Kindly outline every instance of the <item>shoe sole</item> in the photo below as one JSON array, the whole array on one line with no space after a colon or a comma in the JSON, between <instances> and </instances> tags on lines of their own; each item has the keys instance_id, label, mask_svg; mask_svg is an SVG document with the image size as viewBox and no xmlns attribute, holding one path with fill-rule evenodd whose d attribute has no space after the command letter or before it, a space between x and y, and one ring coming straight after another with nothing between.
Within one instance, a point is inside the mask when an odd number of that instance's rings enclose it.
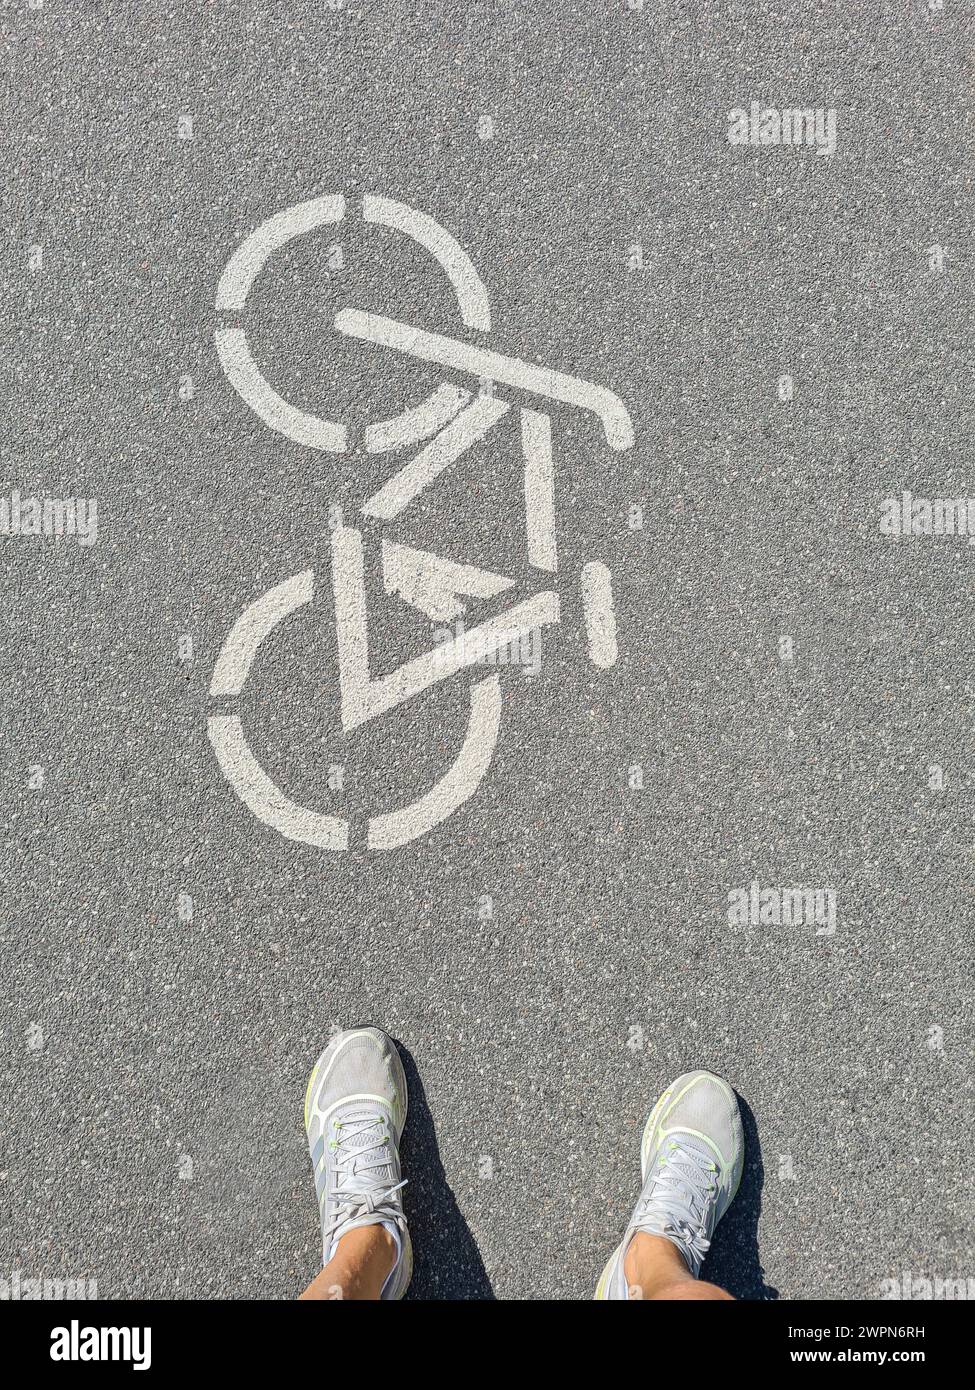
<instances>
[{"instance_id":1,"label":"shoe sole","mask_svg":"<svg viewBox=\"0 0 975 1390\"><path fill-rule=\"evenodd\" d=\"M646 1177L647 1143L663 1107L673 1094L674 1086L672 1085L658 1098L645 1125L641 1139L641 1177L645 1184ZM606 1301L606 1290L612 1270L620 1254L622 1247L622 1242L612 1253L603 1270L596 1287L593 1301Z\"/></svg>"}]
</instances>

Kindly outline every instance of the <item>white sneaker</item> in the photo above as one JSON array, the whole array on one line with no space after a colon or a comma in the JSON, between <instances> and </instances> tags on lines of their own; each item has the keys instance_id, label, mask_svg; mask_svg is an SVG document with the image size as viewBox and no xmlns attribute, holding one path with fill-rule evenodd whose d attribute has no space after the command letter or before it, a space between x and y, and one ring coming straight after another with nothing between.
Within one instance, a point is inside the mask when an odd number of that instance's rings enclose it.
<instances>
[{"instance_id":1,"label":"white sneaker","mask_svg":"<svg viewBox=\"0 0 975 1390\"><path fill-rule=\"evenodd\" d=\"M381 1030L369 1027L339 1033L328 1045L312 1071L306 1095L305 1122L320 1208L324 1266L333 1256L339 1239L349 1230L370 1225L383 1225L397 1245L397 1259L380 1293L383 1300L401 1299L412 1276L412 1249L401 1199L402 1180L398 1147L405 1123L408 1103L406 1077L394 1042Z\"/></svg>"},{"instance_id":2,"label":"white sneaker","mask_svg":"<svg viewBox=\"0 0 975 1390\"><path fill-rule=\"evenodd\" d=\"M715 1229L737 1192L743 1169L744 1145L740 1112L734 1092L724 1080L708 1072L698 1071L681 1075L658 1100L645 1126L641 1148L641 1168L644 1185L623 1239L607 1263L596 1290L596 1300L625 1300L630 1296L624 1273L624 1257L634 1234L638 1231L665 1237L677 1247L693 1276L697 1278Z\"/></svg>"}]
</instances>

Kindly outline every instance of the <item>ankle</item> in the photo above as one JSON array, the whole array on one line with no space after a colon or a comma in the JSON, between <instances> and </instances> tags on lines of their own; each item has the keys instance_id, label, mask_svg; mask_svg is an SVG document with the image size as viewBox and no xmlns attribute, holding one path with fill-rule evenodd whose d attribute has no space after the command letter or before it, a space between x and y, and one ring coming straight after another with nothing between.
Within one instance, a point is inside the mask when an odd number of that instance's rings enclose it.
<instances>
[{"instance_id":1,"label":"ankle","mask_svg":"<svg viewBox=\"0 0 975 1390\"><path fill-rule=\"evenodd\" d=\"M395 1266L399 1248L394 1238L383 1225L375 1224L356 1228L347 1232L339 1239L325 1272L340 1292L331 1295L346 1299L379 1299L385 1282Z\"/></svg>"},{"instance_id":2,"label":"ankle","mask_svg":"<svg viewBox=\"0 0 975 1390\"><path fill-rule=\"evenodd\" d=\"M333 1258L339 1258L351 1264L366 1264L377 1269L384 1268L387 1275L394 1266L398 1249L396 1241L385 1226L379 1223L352 1229L344 1234L337 1243Z\"/></svg>"},{"instance_id":3,"label":"ankle","mask_svg":"<svg viewBox=\"0 0 975 1390\"><path fill-rule=\"evenodd\" d=\"M632 1298L653 1299L665 1290L677 1285L696 1282L678 1248L668 1238L639 1231L633 1235L625 1253L623 1271Z\"/></svg>"}]
</instances>

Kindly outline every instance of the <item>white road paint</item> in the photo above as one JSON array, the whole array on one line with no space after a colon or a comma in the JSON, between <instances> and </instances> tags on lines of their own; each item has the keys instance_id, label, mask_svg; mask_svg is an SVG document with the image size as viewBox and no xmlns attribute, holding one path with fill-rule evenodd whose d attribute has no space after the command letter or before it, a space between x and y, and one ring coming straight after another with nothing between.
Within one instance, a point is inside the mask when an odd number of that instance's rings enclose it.
<instances>
[{"instance_id":1,"label":"white road paint","mask_svg":"<svg viewBox=\"0 0 975 1390\"><path fill-rule=\"evenodd\" d=\"M521 412L523 450L525 461L524 485L528 556L530 564L544 571L554 573L557 567L554 491L554 474L550 415L523 408Z\"/></svg>"},{"instance_id":2,"label":"white road paint","mask_svg":"<svg viewBox=\"0 0 975 1390\"><path fill-rule=\"evenodd\" d=\"M559 620L559 600L555 592L544 592L527 599L457 638L408 661L388 676L372 678L369 671L367 613L362 538L353 528L340 528L332 534L332 572L335 606L343 731L349 732L460 671L490 657L516 637Z\"/></svg>"},{"instance_id":3,"label":"white road paint","mask_svg":"<svg viewBox=\"0 0 975 1390\"><path fill-rule=\"evenodd\" d=\"M241 397L268 426L301 445L325 451L342 453L346 451L348 438L345 426L302 411L288 403L274 390L261 373L250 353L244 330L224 328L215 330L215 343L222 366L229 380Z\"/></svg>"},{"instance_id":4,"label":"white road paint","mask_svg":"<svg viewBox=\"0 0 975 1390\"><path fill-rule=\"evenodd\" d=\"M258 764L246 740L240 718L234 715L213 715L208 720L208 735L222 771L240 799L258 819L289 839L332 850L347 850L349 843L349 825L345 820L309 810L298 805L285 796Z\"/></svg>"},{"instance_id":5,"label":"white road paint","mask_svg":"<svg viewBox=\"0 0 975 1390\"><path fill-rule=\"evenodd\" d=\"M600 419L608 444L615 450L626 450L632 447L634 437L631 420L621 400L607 389L559 372L419 329L382 316L346 309L336 313L335 327L344 334L406 354L424 361L436 363L452 371L463 371L475 377L500 383L592 412Z\"/></svg>"},{"instance_id":6,"label":"white road paint","mask_svg":"<svg viewBox=\"0 0 975 1390\"><path fill-rule=\"evenodd\" d=\"M460 595L488 598L513 587L515 580L474 566L446 560L431 553L383 539L382 544L383 583L387 594L395 594L433 620L450 620L466 611Z\"/></svg>"},{"instance_id":7,"label":"white road paint","mask_svg":"<svg viewBox=\"0 0 975 1390\"><path fill-rule=\"evenodd\" d=\"M584 565L581 576L582 597L590 658L596 666L606 669L614 665L618 656L615 613L610 570L604 563L593 561Z\"/></svg>"},{"instance_id":8,"label":"white road paint","mask_svg":"<svg viewBox=\"0 0 975 1390\"><path fill-rule=\"evenodd\" d=\"M410 502L487 432L510 409L509 404L491 397L478 397L448 424L441 431L420 453L397 472L362 506L363 514L384 520L391 520L400 514Z\"/></svg>"},{"instance_id":9,"label":"white road paint","mask_svg":"<svg viewBox=\"0 0 975 1390\"><path fill-rule=\"evenodd\" d=\"M431 217L404 204L375 195L365 195L362 202L364 221L387 226L410 237L434 256L442 267L455 291L464 325L481 331L490 331L491 317L486 288L467 254L453 236Z\"/></svg>"},{"instance_id":10,"label":"white road paint","mask_svg":"<svg viewBox=\"0 0 975 1390\"><path fill-rule=\"evenodd\" d=\"M471 393L462 388L444 383L436 389L420 403L387 420L368 425L365 430L365 448L368 453L387 452L407 447L431 436L456 415L471 400Z\"/></svg>"},{"instance_id":11,"label":"white road paint","mask_svg":"<svg viewBox=\"0 0 975 1390\"><path fill-rule=\"evenodd\" d=\"M345 425L293 407L276 392L257 367L247 343L245 330L237 326L217 329L214 337L221 364L239 395L267 425L302 446L329 452L345 453L349 446L349 433ZM244 309L250 288L272 254L295 238L343 219L346 208L344 195L335 194L299 203L272 216L251 233L229 259L218 284L216 306L219 311L239 312ZM485 288L469 258L456 241L434 219L399 203L370 195L362 200L365 221L385 225L408 236L434 255L450 279L465 325L482 330L490 329L490 312ZM408 447L432 436L470 399L470 393L445 382L420 403L387 420L371 423L365 430L366 450L373 453Z\"/></svg>"},{"instance_id":12,"label":"white road paint","mask_svg":"<svg viewBox=\"0 0 975 1390\"><path fill-rule=\"evenodd\" d=\"M275 626L301 606L311 601L313 590L313 570L308 570L295 575L271 589L249 605L235 622L222 647L215 666L209 692L211 696L238 695L242 689L259 646Z\"/></svg>"},{"instance_id":13,"label":"white road paint","mask_svg":"<svg viewBox=\"0 0 975 1390\"><path fill-rule=\"evenodd\" d=\"M471 709L465 741L455 762L428 792L406 807L370 819L367 830L367 848L387 850L399 847L421 836L445 820L474 793L488 770L498 739L501 713L500 680L496 674L471 687Z\"/></svg>"},{"instance_id":14,"label":"white road paint","mask_svg":"<svg viewBox=\"0 0 975 1390\"><path fill-rule=\"evenodd\" d=\"M555 592L542 592L381 676L371 676L362 536L343 526L331 536L342 728L347 733L437 684L500 653L517 640L561 618ZM430 441L365 503L364 514L384 522L396 517L505 415L511 404L446 381L419 403L364 428L365 451L376 454ZM444 368L595 413L613 450L633 446L633 425L623 403L609 390L561 373L386 318L345 309L334 320L337 331ZM390 849L409 843L445 820L474 793L490 765L500 729L501 689L497 674L471 684L471 710L463 745L453 764L430 790L403 808L371 817L367 829L368 849ZM208 719L208 734L222 771L254 816L289 839L333 850L349 848L349 822L295 804L262 770L248 744L238 715L217 713ZM464 597L488 599L513 587L513 579L394 542L382 540L383 586L435 621L451 620L465 611ZM302 446L339 454L348 451L351 435L344 425L291 406L266 380L252 356L244 328L227 325L214 332L218 357L234 389L268 426ZM432 218L393 200L366 194L362 206L364 220L407 236L435 257L449 279L465 326L484 333L492 327L486 289L464 249ZM219 311L240 312L270 255L296 237L342 220L347 206L341 194L301 202L267 219L235 250L220 279L215 302ZM310 569L285 580L249 605L235 622L219 654L209 690L214 697L240 694L261 643L284 618L312 600L314 577ZM557 555L551 418L540 409L521 409L527 554L533 568L555 574ZM604 669L617 661L616 623L609 569L594 561L582 569L582 595L590 658Z\"/></svg>"},{"instance_id":15,"label":"white road paint","mask_svg":"<svg viewBox=\"0 0 975 1390\"><path fill-rule=\"evenodd\" d=\"M238 247L224 269L217 289L216 308L222 311L238 311L243 308L251 286L273 252L297 237L324 225L333 224L342 220L345 210L345 196L338 194L321 197L292 206L267 219Z\"/></svg>"}]
</instances>

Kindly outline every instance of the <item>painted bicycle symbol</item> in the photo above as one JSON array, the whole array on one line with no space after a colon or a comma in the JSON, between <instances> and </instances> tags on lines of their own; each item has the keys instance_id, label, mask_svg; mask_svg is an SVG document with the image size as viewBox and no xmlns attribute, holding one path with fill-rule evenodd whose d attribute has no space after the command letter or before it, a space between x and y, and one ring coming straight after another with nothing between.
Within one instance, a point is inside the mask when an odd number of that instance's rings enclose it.
<instances>
[{"instance_id":1,"label":"painted bicycle symbol","mask_svg":"<svg viewBox=\"0 0 975 1390\"><path fill-rule=\"evenodd\" d=\"M522 635L526 637L560 621L559 595L551 586L379 677L371 673L363 534L393 520L511 411L503 390L589 411L598 418L610 448L624 451L634 444L630 417L617 395L583 380L385 317L344 307L333 318L338 333L441 368L448 378L417 405L365 426L364 447L368 454L422 447L362 504L359 527L342 525L332 532L330 576L335 616L342 730L349 734L440 683L469 672L470 707L464 740L448 770L420 798L369 817L366 834L367 849L392 849L414 840L440 824L473 795L488 771L500 733L501 676L471 670ZM336 851L350 847L349 821L297 804L264 772L248 743L238 714L216 713L208 718L208 734L219 764L237 795L259 820L293 840ZM514 586L514 578L380 537L383 586L432 619L450 620L464 611L464 598L490 599ZM271 429L304 446L343 455L352 445L349 425L301 410L278 395L253 361L244 327L220 326L214 336L223 371L240 396ZM361 200L362 219L409 237L437 259L452 286L464 328L481 335L492 329L487 292L471 261L456 240L432 218L397 202L368 194ZM337 194L298 204L269 218L240 244L221 274L215 306L226 314L241 315L254 282L272 254L299 236L344 220L346 198ZM240 695L260 645L280 623L312 600L317 578L309 568L280 582L249 605L236 619L217 658L209 691L213 698ZM553 585L558 571L551 416L533 405L519 408L523 457L527 560ZM618 657L611 580L607 566L593 559L580 572L589 655L598 667L611 667Z\"/></svg>"}]
</instances>

